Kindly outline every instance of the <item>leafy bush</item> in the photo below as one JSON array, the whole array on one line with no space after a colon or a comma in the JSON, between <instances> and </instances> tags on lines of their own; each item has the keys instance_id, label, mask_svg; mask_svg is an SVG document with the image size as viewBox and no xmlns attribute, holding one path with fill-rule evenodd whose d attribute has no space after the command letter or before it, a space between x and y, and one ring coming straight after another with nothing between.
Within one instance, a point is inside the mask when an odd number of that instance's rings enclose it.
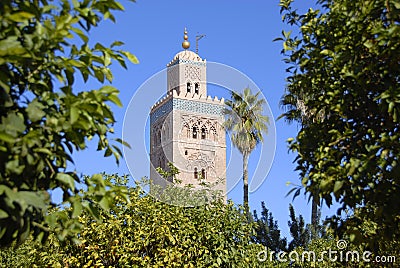
<instances>
[{"instance_id":1,"label":"leafy bush","mask_svg":"<svg viewBox=\"0 0 400 268\"><path fill-rule=\"evenodd\" d=\"M86 212L79 216L79 222L82 226L78 237L81 243L74 243L68 240L60 242L55 236L50 236L47 243L43 245L30 241L24 244L16 250L8 249L8 253L3 253L0 263L4 265L13 262L15 266L38 267L49 266L62 267L66 266L73 267L213 267L258 267L262 264L257 259L257 253L263 249L262 245L251 243L251 237L255 235L254 228L254 223L249 223L241 208L236 208L232 202L225 203L220 197L205 205L190 207L175 206L164 203L146 194L139 186L127 188L129 200L116 196L116 205L109 214L99 210L100 214L97 221L92 214ZM165 191L178 191L177 186L173 186Z\"/></svg>"}]
</instances>

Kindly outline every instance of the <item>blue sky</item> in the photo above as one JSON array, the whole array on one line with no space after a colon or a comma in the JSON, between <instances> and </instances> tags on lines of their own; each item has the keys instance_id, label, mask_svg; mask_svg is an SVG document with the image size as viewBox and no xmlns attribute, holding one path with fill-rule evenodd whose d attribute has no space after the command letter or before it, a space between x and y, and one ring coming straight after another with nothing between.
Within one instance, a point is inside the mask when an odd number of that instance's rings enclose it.
<instances>
[{"instance_id":1,"label":"blue sky","mask_svg":"<svg viewBox=\"0 0 400 268\"><path fill-rule=\"evenodd\" d=\"M275 121L282 112L279 106L279 101L284 91L286 66L282 61L283 57L280 53L283 44L271 41L281 35L281 30L287 28L282 22L277 0L256 0L250 1L238 0L234 1L222 0L215 1L207 0L200 1L163 0L139 0L135 3L121 1L126 8L125 12L116 13L117 23L104 22L88 36L93 43L98 42L108 45L117 40L125 42L124 48L137 56L141 64L136 65L129 64L127 71L115 65L111 66L114 76L113 85L121 91L120 95L124 108L114 108L117 123L115 127L116 137L122 136L124 115L130 101L140 86L153 75L164 69L166 65L181 48L183 29L187 27L192 50L195 50L195 35L199 33L207 35L199 43L199 55L209 61L225 64L233 67L246 75L261 89L271 108L276 127L276 155L267 178L258 190L250 194L250 207L259 211L261 201L265 201L267 207L273 214L285 236L289 235L287 224L289 217L288 207L293 198L284 196L292 188L286 185L287 180L299 184L298 175L293 171L296 166L292 163L295 155L288 153L286 140L296 135L298 129L297 125L288 125L282 120ZM124 160L117 166L111 158L102 158L103 153L96 152L96 144L90 142L88 150L75 154L75 170L85 174L92 174L104 171L110 173L128 173L129 171ZM310 205L302 194L293 203L297 213L301 213L308 223L310 216ZM227 196L236 203L242 203L242 183L240 182ZM305 10L314 5L312 1L300 0L299 10ZM157 91L148 89L148 99L158 99ZM255 170L257 155L250 158L250 170ZM138 125L131 128L143 132L145 126ZM92 84L80 85L91 90Z\"/></svg>"}]
</instances>

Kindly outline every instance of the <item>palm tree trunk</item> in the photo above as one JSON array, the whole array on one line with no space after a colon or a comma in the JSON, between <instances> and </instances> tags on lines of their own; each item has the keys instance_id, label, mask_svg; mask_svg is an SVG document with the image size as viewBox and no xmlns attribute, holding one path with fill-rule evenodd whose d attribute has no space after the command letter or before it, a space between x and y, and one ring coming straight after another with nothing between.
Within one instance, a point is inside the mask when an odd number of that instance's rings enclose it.
<instances>
[{"instance_id":1,"label":"palm tree trunk","mask_svg":"<svg viewBox=\"0 0 400 268\"><path fill-rule=\"evenodd\" d=\"M319 222L318 215L318 205L319 205L316 198L312 198L312 205L311 222L312 229L311 232L311 239L316 239L317 237L317 231Z\"/></svg>"},{"instance_id":2,"label":"palm tree trunk","mask_svg":"<svg viewBox=\"0 0 400 268\"><path fill-rule=\"evenodd\" d=\"M249 201L248 194L248 157L249 159L248 153L244 153L243 156L243 198L244 196L243 204L245 211L245 213L248 217L249 215L249 204L248 199Z\"/></svg>"}]
</instances>

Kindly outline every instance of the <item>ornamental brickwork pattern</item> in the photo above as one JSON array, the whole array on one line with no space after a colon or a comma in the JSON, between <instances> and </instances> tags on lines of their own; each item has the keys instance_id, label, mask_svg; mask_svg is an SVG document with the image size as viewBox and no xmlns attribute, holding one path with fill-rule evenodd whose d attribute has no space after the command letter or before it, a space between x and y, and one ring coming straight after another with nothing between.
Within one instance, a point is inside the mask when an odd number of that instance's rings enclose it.
<instances>
[{"instance_id":1,"label":"ornamental brickwork pattern","mask_svg":"<svg viewBox=\"0 0 400 268\"><path fill-rule=\"evenodd\" d=\"M150 119L151 125L161 118L166 115L173 110L178 110L196 113L202 114L222 116L223 114L223 106L219 104L216 104L198 101L179 99L175 99L171 98L158 108L150 114Z\"/></svg>"}]
</instances>

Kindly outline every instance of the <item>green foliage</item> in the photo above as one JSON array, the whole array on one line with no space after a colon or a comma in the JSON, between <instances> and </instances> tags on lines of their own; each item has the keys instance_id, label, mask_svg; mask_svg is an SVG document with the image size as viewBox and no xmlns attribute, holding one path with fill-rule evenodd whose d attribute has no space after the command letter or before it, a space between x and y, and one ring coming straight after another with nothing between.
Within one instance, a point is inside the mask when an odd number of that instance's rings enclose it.
<instances>
[{"instance_id":1,"label":"green foliage","mask_svg":"<svg viewBox=\"0 0 400 268\"><path fill-rule=\"evenodd\" d=\"M79 222L83 226L79 235L80 243L67 242L61 245L53 236L49 237L48 242L44 245L28 243L22 245L14 254L24 253L30 258L23 264L17 262L15 266L38 267L48 266L61 267L165 267L261 267L256 254L262 250L262 246L251 243L251 238L254 234L253 223L248 223L242 211L238 209L230 202L226 204L218 200L203 206L188 208L166 204L144 193L138 186L129 189L129 202L116 196L116 206L111 214L100 213L102 221L96 221L93 215L86 212L79 216ZM8 250L0 261L1 265L16 260Z\"/></svg>"},{"instance_id":2,"label":"green foliage","mask_svg":"<svg viewBox=\"0 0 400 268\"><path fill-rule=\"evenodd\" d=\"M105 150L105 156L114 155L117 162L121 155L120 149L110 142L109 136L113 131L114 118L109 104L121 105L116 88L106 85L97 90L79 91L74 87L76 75L80 74L85 82L90 79L102 83L106 81L111 82L113 78L110 66L115 61L126 68L125 58L137 64L137 59L129 52L117 49L123 42L114 42L109 48L97 42L93 47L89 43L89 31L103 20L108 19L115 20L113 12L123 10L123 6L114 0L106 1L95 0L71 1L64 0L55 2L43 0L33 1L5 0L0 3L0 197L0 245L7 245L16 240L23 241L33 230L35 235L41 237L58 222L64 237L72 230L79 230L79 224L71 218L71 223L66 223L60 218L46 214L46 209L51 205L47 190L62 188L64 206L71 206L71 212L75 219L82 209L92 211L92 203L82 203L76 185L79 181L77 174L68 171L69 163L73 163L72 152L86 149L88 139L98 139L98 150ZM93 194L94 200L100 202L102 208L107 208L112 199L100 174L86 179L85 183L90 189L88 193ZM122 143L121 139L116 139L116 143Z\"/></svg>"},{"instance_id":3,"label":"green foliage","mask_svg":"<svg viewBox=\"0 0 400 268\"><path fill-rule=\"evenodd\" d=\"M176 177L180 172L178 168L173 165L173 163L169 162L168 162L167 166L168 166L167 170L163 170L161 167L157 167L156 170L163 178L169 181L176 183L182 183L179 181L177 181Z\"/></svg>"},{"instance_id":4,"label":"green foliage","mask_svg":"<svg viewBox=\"0 0 400 268\"><path fill-rule=\"evenodd\" d=\"M304 219L302 215L299 215L299 217L296 217L294 209L294 208L290 203L289 209L290 217L290 221L288 221L289 230L292 237L292 241L290 242L288 246L288 250L290 251L298 247L306 247L307 245L310 241L310 235L311 237L310 231L307 227L305 223Z\"/></svg>"},{"instance_id":5,"label":"green foliage","mask_svg":"<svg viewBox=\"0 0 400 268\"><path fill-rule=\"evenodd\" d=\"M188 184L182 185L182 181L176 178L176 177L180 172L178 168L173 165L170 161L166 170L159 167L156 168L157 172L167 181L171 182L175 186L166 187L146 179L142 179L142 187L145 187L148 183L150 186L150 194L161 202L176 206L191 207L204 205L217 200L225 199L221 190L217 190L218 185L222 183L222 179L216 181L212 183L203 180L201 174L198 175L198 184Z\"/></svg>"},{"instance_id":6,"label":"green foliage","mask_svg":"<svg viewBox=\"0 0 400 268\"><path fill-rule=\"evenodd\" d=\"M321 238L299 244L290 251L283 250L285 255L278 255L282 248L270 248L260 244L269 239L276 239L277 245L281 242L279 231L271 215L263 205L262 219L250 223L242 208L236 208L231 202L225 203L220 199L212 201L206 205L193 207L172 206L145 194L138 185L148 181L138 182L135 187L127 189L129 201L115 195L115 205L109 214L100 209L97 216L86 211L77 217L81 225L80 232L75 236L80 238L74 242L70 239L62 242L52 234L44 244L30 238L17 248L10 247L0 251L0 267L269 267L374 267L375 263L354 260L346 261L346 252L356 250L361 253L369 249L348 244L339 248L337 242L330 234ZM127 176L109 175L103 174L105 181L110 182L117 187L126 187ZM266 234L260 231L260 222L265 223L265 227L272 226L271 230L275 235L267 234L267 239L254 241L253 237ZM387 245L398 252L395 257L399 256L398 243ZM294 221L301 221L293 213ZM170 189L173 193L176 186L172 185ZM334 254L328 255L330 249ZM102 220L97 220L98 215ZM89 196L83 192L83 196ZM100 205L94 205L97 209ZM65 219L69 219L68 213ZM372 261L374 256L370 256Z\"/></svg>"},{"instance_id":7,"label":"green foliage","mask_svg":"<svg viewBox=\"0 0 400 268\"><path fill-rule=\"evenodd\" d=\"M278 226L277 221L274 221L272 214L266 207L264 202L261 203L262 208L261 213L261 217L259 219L255 210L253 214L254 216L254 220L256 224L256 231L255 242L264 246L271 250L278 252L286 250L286 245L287 243L286 238L281 238L281 233Z\"/></svg>"},{"instance_id":8,"label":"green foliage","mask_svg":"<svg viewBox=\"0 0 400 268\"><path fill-rule=\"evenodd\" d=\"M258 144L263 141L263 133L267 133L269 121L268 117L262 114L265 103L265 99L259 99L260 91L253 95L250 88L245 88L243 93L237 93L233 91L231 93L231 100L227 100L225 103L227 106L223 112L226 118L224 124L225 129L230 133L232 144L239 150L243 157L243 166L244 200L243 205L248 209L248 160L249 156L256 146Z\"/></svg>"},{"instance_id":9,"label":"green foliage","mask_svg":"<svg viewBox=\"0 0 400 268\"><path fill-rule=\"evenodd\" d=\"M224 113L226 117L224 124L225 128L231 133L231 139L235 147L243 154L249 155L258 143L263 141L263 133L267 133L269 118L266 116L262 115L265 103L265 99L261 98L259 100L260 91L253 95L250 88L245 88L243 94L231 91L231 100L226 101L227 108L224 109Z\"/></svg>"},{"instance_id":10,"label":"green foliage","mask_svg":"<svg viewBox=\"0 0 400 268\"><path fill-rule=\"evenodd\" d=\"M293 27L293 33L283 32L285 62L289 64L286 91L282 101L286 109L284 116L287 120L303 122L304 115L309 121L303 125L296 138L289 142L290 149L297 152L296 164L304 187L318 202L322 201L329 206L336 200L341 205L336 216L330 218L331 226L339 236L348 235L351 241L368 244L375 252L379 249L384 251L387 243L400 240L400 198L400 170L399 162L400 148L399 115L400 91L399 87L400 67L400 6L397 1L383 0L354 1L350 0L331 1L319 0L320 10L309 9L306 14L300 15L292 8L290 0L280 2L284 21ZM348 213L343 218L343 212Z\"/></svg>"}]
</instances>

